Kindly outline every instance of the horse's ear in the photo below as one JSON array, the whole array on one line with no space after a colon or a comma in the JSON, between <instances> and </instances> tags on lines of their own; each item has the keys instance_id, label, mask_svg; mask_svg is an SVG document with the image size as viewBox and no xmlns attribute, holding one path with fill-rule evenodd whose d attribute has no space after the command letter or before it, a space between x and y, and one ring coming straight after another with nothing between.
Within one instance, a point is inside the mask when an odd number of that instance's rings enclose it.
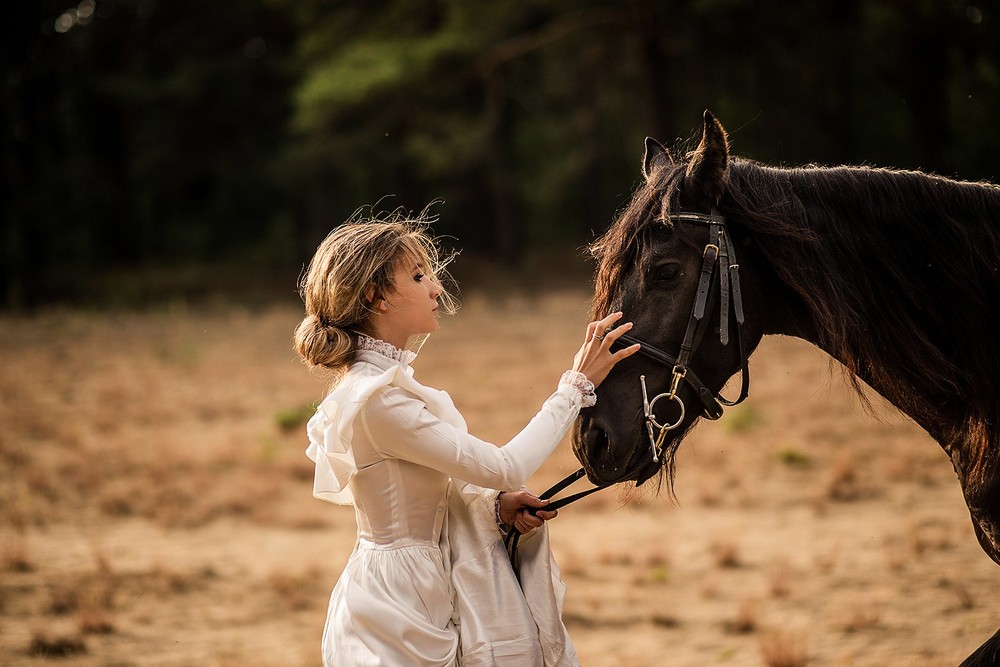
<instances>
[{"instance_id":1,"label":"horse's ear","mask_svg":"<svg viewBox=\"0 0 1000 667\"><path fill-rule=\"evenodd\" d=\"M672 165L674 161L665 147L657 141L650 137L646 137L645 142L645 152L643 162L643 175L647 181L654 171L662 167Z\"/></svg>"},{"instance_id":2,"label":"horse's ear","mask_svg":"<svg viewBox=\"0 0 1000 667\"><path fill-rule=\"evenodd\" d=\"M691 155L686 172L685 179L696 195L706 197L709 204L716 204L723 193L728 175L729 155L727 134L721 124L710 111L706 110L704 114L703 132L699 145Z\"/></svg>"}]
</instances>

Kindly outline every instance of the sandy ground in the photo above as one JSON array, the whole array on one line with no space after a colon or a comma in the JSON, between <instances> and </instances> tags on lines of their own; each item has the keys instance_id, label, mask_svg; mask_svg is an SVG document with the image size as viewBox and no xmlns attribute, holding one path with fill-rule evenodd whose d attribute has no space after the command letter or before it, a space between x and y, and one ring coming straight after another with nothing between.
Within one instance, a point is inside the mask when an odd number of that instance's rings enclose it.
<instances>
[{"instance_id":1,"label":"sandy ground","mask_svg":"<svg viewBox=\"0 0 1000 667\"><path fill-rule=\"evenodd\" d=\"M0 665L317 665L327 597L354 544L353 512L312 499L302 422L325 387L295 360L289 341L300 312L292 305L252 311L230 307L195 312L179 307L145 315L60 312L0 321ZM1000 626L1000 573L978 547L950 463L925 433L875 399L868 413L826 356L799 340L767 340L752 360L751 399L716 422L701 424L684 444L678 463L677 505L647 489L606 491L564 510L551 526L554 549L569 587L565 617L584 665L954 666ZM586 321L587 294L568 291L537 298L466 296L464 308L428 343L415 365L420 380L450 391L476 434L501 443L529 419L571 360ZM567 442L530 483L539 490L577 467Z\"/></svg>"}]
</instances>

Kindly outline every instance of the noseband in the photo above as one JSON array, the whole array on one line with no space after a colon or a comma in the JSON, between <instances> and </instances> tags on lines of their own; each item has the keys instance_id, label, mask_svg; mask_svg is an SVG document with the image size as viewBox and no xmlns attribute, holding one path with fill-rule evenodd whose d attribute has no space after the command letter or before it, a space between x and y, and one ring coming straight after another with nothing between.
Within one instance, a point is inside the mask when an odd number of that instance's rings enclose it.
<instances>
[{"instance_id":1,"label":"noseband","mask_svg":"<svg viewBox=\"0 0 1000 667\"><path fill-rule=\"evenodd\" d=\"M678 392L682 384L689 385L701 404L702 416L710 420L717 420L723 415L723 406L734 406L745 400L749 392L748 358L744 351L742 332L744 317L736 252L727 232L724 218L713 207L712 214L688 213L669 214L672 222L708 225L708 234L695 299L679 353L675 357L654 346L628 334L620 335L612 345L612 349L640 344L639 353L659 364L671 369L670 389L648 399L645 375L639 377L642 392L644 420L654 463L659 463L667 433L679 427L686 415L686 407ZM739 396L731 401L711 391L689 367L689 363L708 329L710 320L704 316L714 305L716 299L720 300L720 342L725 347L729 342L729 316L731 307L735 315L737 344L740 359L742 384ZM679 415L674 422L659 423L654 413L655 404L662 399L678 403ZM608 482L547 504L543 509L552 511L616 483ZM548 499L585 475L584 469L580 468L540 495L540 499ZM513 526L505 538L505 546L514 571L518 573L516 551L520 533ZM621 482L645 467L647 461L642 459L636 466L626 472Z\"/></svg>"}]
</instances>

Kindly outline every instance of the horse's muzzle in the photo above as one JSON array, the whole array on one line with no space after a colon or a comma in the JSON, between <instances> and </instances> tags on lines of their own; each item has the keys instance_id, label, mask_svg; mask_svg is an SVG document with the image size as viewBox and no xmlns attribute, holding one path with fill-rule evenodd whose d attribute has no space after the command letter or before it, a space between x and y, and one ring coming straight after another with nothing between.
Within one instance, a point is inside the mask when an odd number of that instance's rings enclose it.
<instances>
[{"instance_id":1,"label":"horse's muzzle","mask_svg":"<svg viewBox=\"0 0 1000 667\"><path fill-rule=\"evenodd\" d=\"M629 456L621 456L626 452L617 452L614 448L615 443L610 432L592 419L581 417L573 439L574 453L584 469L590 481L596 485L607 485L634 480L638 485L654 476L659 471L659 464L651 461L647 447L639 446L632 448Z\"/></svg>"}]
</instances>

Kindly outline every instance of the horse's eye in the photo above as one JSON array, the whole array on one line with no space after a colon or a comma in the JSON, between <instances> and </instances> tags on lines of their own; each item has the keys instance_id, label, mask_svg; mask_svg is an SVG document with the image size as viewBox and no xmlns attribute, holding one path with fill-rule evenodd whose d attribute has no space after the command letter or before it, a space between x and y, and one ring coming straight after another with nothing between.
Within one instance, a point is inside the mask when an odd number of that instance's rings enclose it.
<instances>
[{"instance_id":1,"label":"horse's eye","mask_svg":"<svg viewBox=\"0 0 1000 667\"><path fill-rule=\"evenodd\" d=\"M680 273L680 265L677 263L666 263L655 267L654 278L655 283L660 284L665 284L677 278Z\"/></svg>"}]
</instances>

